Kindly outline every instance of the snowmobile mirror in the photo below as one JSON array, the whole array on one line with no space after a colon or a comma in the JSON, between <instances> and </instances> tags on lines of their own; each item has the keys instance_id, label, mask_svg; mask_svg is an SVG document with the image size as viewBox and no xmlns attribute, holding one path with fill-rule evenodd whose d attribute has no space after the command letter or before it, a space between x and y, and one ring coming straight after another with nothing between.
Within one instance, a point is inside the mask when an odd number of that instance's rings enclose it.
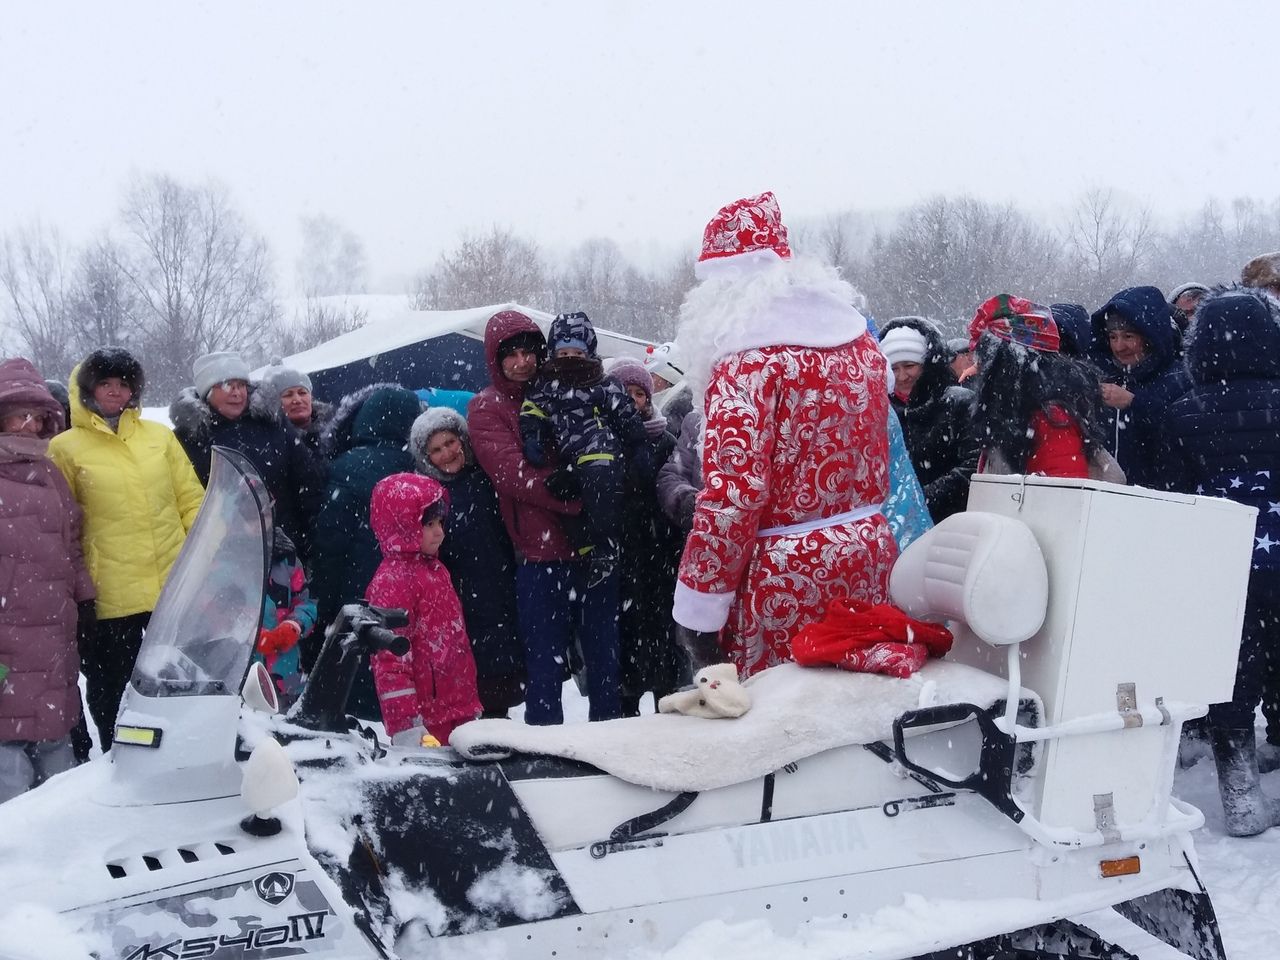
<instances>
[{"instance_id":1,"label":"snowmobile mirror","mask_svg":"<svg viewBox=\"0 0 1280 960\"><path fill-rule=\"evenodd\" d=\"M241 795L252 814L241 821L241 828L253 836L270 836L280 832L281 824L278 817L268 816L275 808L295 798L299 790L299 783L291 761L278 741L269 737L260 742L253 750L244 768Z\"/></svg>"},{"instance_id":2,"label":"snowmobile mirror","mask_svg":"<svg viewBox=\"0 0 1280 960\"><path fill-rule=\"evenodd\" d=\"M256 711L272 714L279 712L279 698L272 678L264 663L255 661L250 667L241 692L242 698L247 706Z\"/></svg>"}]
</instances>

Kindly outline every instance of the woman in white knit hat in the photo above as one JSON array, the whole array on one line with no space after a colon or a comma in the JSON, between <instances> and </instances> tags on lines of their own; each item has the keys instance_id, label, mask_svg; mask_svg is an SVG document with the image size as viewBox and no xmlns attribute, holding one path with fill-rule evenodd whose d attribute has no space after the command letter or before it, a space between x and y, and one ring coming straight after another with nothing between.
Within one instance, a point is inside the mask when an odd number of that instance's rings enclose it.
<instances>
[{"instance_id":1,"label":"woman in white knit hat","mask_svg":"<svg viewBox=\"0 0 1280 960\"><path fill-rule=\"evenodd\" d=\"M966 507L969 479L978 464L979 449L969 424L973 392L958 385L950 364L950 354L938 326L922 317L901 317L888 321L881 334L881 347L894 373L894 387L890 399L900 419L911 460L923 490L932 520L936 523Z\"/></svg>"},{"instance_id":2,"label":"woman in white knit hat","mask_svg":"<svg viewBox=\"0 0 1280 960\"><path fill-rule=\"evenodd\" d=\"M667 419L668 431L678 438L682 422L693 407L692 393L684 375L684 360L675 341L648 348L643 361L644 368L649 374L653 383L652 405L657 412Z\"/></svg>"},{"instance_id":3,"label":"woman in white knit hat","mask_svg":"<svg viewBox=\"0 0 1280 960\"><path fill-rule=\"evenodd\" d=\"M213 445L225 446L243 453L259 472L272 498L276 524L284 529L304 559L309 557L310 526L323 501L326 477L323 461L309 449L295 429L250 400L255 391L249 385L250 370L239 354L230 351L205 354L193 362L194 387L183 389L171 404L169 412L174 431L203 484L208 482Z\"/></svg>"}]
</instances>

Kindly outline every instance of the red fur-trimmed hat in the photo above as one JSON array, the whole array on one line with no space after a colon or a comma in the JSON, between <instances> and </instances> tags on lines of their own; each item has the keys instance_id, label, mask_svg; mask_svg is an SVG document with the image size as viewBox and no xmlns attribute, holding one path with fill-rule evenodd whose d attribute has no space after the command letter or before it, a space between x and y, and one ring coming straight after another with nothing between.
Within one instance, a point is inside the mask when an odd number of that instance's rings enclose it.
<instances>
[{"instance_id":1,"label":"red fur-trimmed hat","mask_svg":"<svg viewBox=\"0 0 1280 960\"><path fill-rule=\"evenodd\" d=\"M738 200L721 208L706 226L701 251L698 259L699 263L742 255L759 251L771 251L783 260L791 258L787 229L783 224L777 199L770 190L759 195Z\"/></svg>"},{"instance_id":2,"label":"red fur-trimmed hat","mask_svg":"<svg viewBox=\"0 0 1280 960\"><path fill-rule=\"evenodd\" d=\"M1010 294L999 294L981 304L969 326L970 348L974 350L983 333L989 332L1002 340L1023 345L1038 351L1056 353L1060 347L1060 334L1049 308Z\"/></svg>"}]
</instances>

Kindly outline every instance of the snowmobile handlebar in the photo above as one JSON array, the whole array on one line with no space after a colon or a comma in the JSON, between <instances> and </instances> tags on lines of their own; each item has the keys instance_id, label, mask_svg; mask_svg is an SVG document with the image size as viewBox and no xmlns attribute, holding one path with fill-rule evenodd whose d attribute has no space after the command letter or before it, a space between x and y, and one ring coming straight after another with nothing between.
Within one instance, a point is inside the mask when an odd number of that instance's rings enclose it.
<instances>
[{"instance_id":1,"label":"snowmobile handlebar","mask_svg":"<svg viewBox=\"0 0 1280 960\"><path fill-rule=\"evenodd\" d=\"M328 630L302 695L290 716L291 721L309 729L344 732L349 728L346 708L357 670L375 652L382 650L403 657L409 650L409 640L395 633L394 628L408 625L408 612L402 609L380 608L362 600L344 605Z\"/></svg>"}]
</instances>

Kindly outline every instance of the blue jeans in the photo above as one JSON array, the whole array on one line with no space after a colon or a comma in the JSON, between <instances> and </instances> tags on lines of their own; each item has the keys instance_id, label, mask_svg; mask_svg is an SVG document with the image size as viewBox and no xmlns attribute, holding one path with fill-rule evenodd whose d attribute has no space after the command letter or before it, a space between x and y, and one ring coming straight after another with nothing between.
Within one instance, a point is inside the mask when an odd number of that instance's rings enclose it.
<instances>
[{"instance_id":1,"label":"blue jeans","mask_svg":"<svg viewBox=\"0 0 1280 960\"><path fill-rule=\"evenodd\" d=\"M565 678L566 652L576 632L581 647L587 675L590 721L612 719L621 716L618 648L619 574L616 569L600 583L588 587L590 565L582 560L544 563L527 562L518 565L516 573L516 599L520 633L524 644L528 677L525 717L529 724L543 725L563 723L562 688Z\"/></svg>"}]
</instances>

